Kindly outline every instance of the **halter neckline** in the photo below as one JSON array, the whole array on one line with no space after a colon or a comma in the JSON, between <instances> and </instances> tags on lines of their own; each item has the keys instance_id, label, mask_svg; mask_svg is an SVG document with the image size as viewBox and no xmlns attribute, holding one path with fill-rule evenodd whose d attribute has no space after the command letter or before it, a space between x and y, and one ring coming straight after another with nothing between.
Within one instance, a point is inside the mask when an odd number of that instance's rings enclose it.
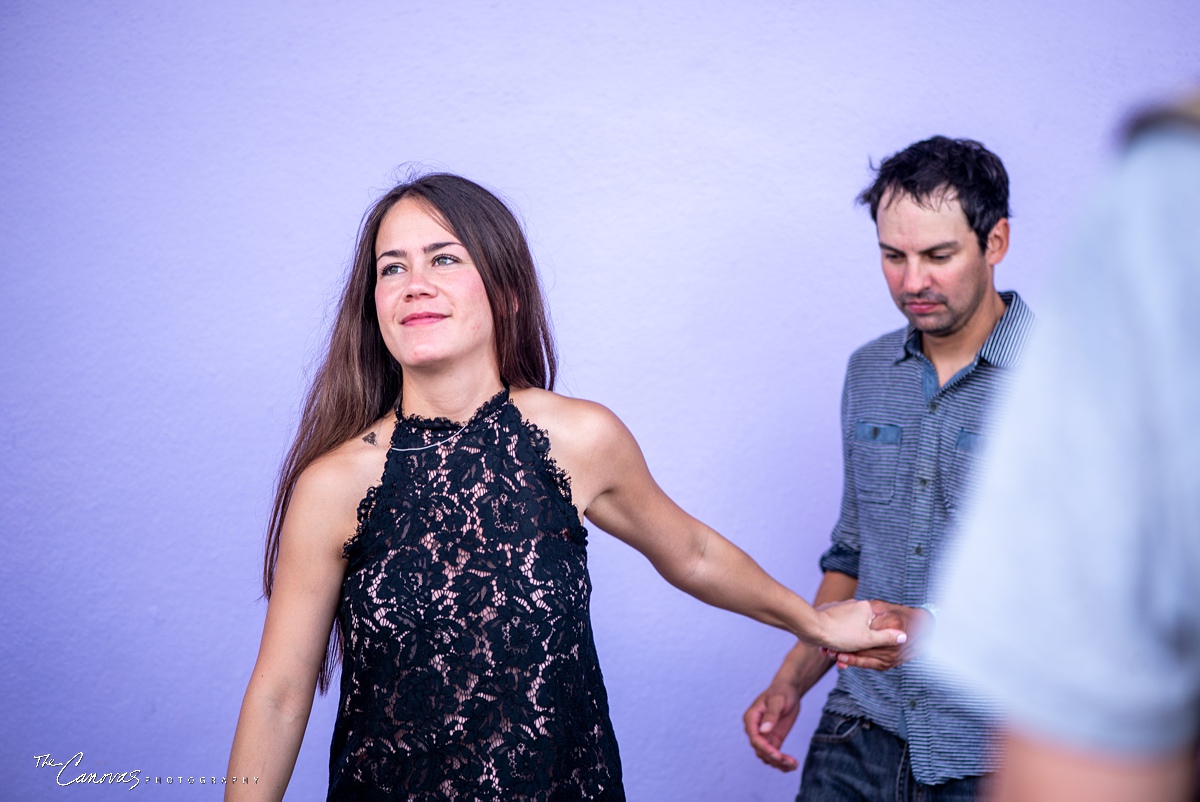
<instances>
[{"instance_id":1,"label":"halter neckline","mask_svg":"<svg viewBox=\"0 0 1200 802\"><path fill-rule=\"evenodd\" d=\"M477 408L470 418L464 422L455 421L443 416L434 417L430 418L415 414L404 415L401 411L401 401L397 400L395 411L398 423L415 429L442 430L466 429L472 424L490 415L504 405L509 399L509 387L506 383L501 390Z\"/></svg>"}]
</instances>

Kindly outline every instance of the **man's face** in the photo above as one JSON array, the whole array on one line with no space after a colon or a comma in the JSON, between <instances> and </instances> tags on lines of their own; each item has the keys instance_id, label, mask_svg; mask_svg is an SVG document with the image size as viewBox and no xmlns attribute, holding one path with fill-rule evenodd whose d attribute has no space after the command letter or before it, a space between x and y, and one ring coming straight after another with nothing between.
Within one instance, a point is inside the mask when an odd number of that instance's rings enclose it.
<instances>
[{"instance_id":1,"label":"man's face","mask_svg":"<svg viewBox=\"0 0 1200 802\"><path fill-rule=\"evenodd\" d=\"M931 336L944 337L960 331L979 313L993 284L993 267L1002 257L1007 244L1007 220L1000 221L990 238L987 253L981 252L977 237L970 227L957 199L939 193L919 203L907 195L893 196L890 192L882 200L877 212L877 227L883 272L894 302L916 329Z\"/></svg>"}]
</instances>

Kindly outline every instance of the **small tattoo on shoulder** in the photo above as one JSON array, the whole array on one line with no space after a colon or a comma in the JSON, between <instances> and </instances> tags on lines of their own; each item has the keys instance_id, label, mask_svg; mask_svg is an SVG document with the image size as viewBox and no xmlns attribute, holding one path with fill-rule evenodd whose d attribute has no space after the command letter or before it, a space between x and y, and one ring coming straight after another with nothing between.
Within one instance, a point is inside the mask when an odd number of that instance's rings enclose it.
<instances>
[{"instance_id":1,"label":"small tattoo on shoulder","mask_svg":"<svg viewBox=\"0 0 1200 802\"><path fill-rule=\"evenodd\" d=\"M375 432L370 432L361 438L365 442L373 446L377 445L377 440Z\"/></svg>"}]
</instances>

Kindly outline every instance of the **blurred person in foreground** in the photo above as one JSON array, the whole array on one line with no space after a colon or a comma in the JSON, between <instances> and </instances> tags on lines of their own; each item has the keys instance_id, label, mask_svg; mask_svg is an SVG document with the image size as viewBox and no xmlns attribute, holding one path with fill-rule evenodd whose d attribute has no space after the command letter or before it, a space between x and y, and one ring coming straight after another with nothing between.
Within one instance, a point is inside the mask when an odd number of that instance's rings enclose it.
<instances>
[{"instance_id":1,"label":"blurred person in foreground","mask_svg":"<svg viewBox=\"0 0 1200 802\"><path fill-rule=\"evenodd\" d=\"M787 772L799 767L796 759L780 750L799 713L800 700L835 662L845 668L828 698L805 760L798 799L810 802L834 800L915 799L942 802L974 799L980 777L991 768L987 747L991 718L987 711L930 672L924 658L909 661L933 617L928 605L931 572L958 531L960 510L975 477L977 453L989 430L992 406L1007 386L1034 318L1016 292L995 290L994 271L1006 254L1009 241L1008 175L1000 159L978 142L939 136L916 143L882 161L874 181L859 197L875 221L884 279L908 325L862 346L849 359L842 401L844 480L841 513L820 565L824 574L815 602L875 598L876 622L907 631L906 647L836 654L800 642L789 652L768 688L747 709L743 722L752 747L765 764Z\"/></svg>"},{"instance_id":2,"label":"blurred person in foreground","mask_svg":"<svg viewBox=\"0 0 1200 802\"><path fill-rule=\"evenodd\" d=\"M1124 157L1083 219L1086 224L1052 285L1039 332L999 426L993 458L958 552L948 561L933 657L1003 703L1007 720L997 748L1006 758L989 794L1001 802L1186 800L1195 794L1196 741L1200 724L1200 101L1199 95L1186 106L1143 116L1134 123Z\"/></svg>"}]
</instances>

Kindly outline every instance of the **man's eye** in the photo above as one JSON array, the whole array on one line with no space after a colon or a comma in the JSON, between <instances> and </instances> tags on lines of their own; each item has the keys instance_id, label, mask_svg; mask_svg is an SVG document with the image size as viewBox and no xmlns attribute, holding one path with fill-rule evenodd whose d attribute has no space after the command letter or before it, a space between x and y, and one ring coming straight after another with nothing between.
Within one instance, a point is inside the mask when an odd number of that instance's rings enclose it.
<instances>
[{"instance_id":1,"label":"man's eye","mask_svg":"<svg viewBox=\"0 0 1200 802\"><path fill-rule=\"evenodd\" d=\"M931 260L936 263L943 263L947 262L950 258L951 254L934 254L930 256Z\"/></svg>"}]
</instances>

